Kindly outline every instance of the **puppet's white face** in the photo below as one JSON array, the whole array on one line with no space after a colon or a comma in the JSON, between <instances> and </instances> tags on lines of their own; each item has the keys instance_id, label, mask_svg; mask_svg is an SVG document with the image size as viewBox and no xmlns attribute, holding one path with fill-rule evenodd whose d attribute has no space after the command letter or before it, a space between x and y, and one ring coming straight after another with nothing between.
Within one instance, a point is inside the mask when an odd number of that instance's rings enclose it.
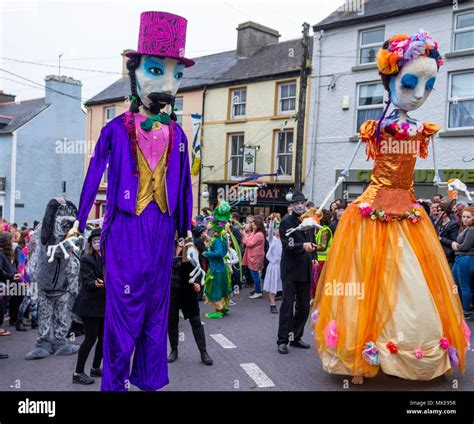
<instances>
[{"instance_id":1,"label":"puppet's white face","mask_svg":"<svg viewBox=\"0 0 474 424\"><path fill-rule=\"evenodd\" d=\"M425 101L433 89L438 71L436 61L428 57L420 57L405 65L397 75L391 78L389 84L392 103L398 108L405 111L410 111L418 109Z\"/></svg>"},{"instance_id":2,"label":"puppet's white face","mask_svg":"<svg viewBox=\"0 0 474 424\"><path fill-rule=\"evenodd\" d=\"M152 107L154 103L162 103L170 104L176 95L182 79L185 66L176 59L166 58L162 58L155 56L147 56L145 55L141 57L139 66L135 72L137 84L137 91L143 105L149 109L157 109Z\"/></svg>"}]
</instances>

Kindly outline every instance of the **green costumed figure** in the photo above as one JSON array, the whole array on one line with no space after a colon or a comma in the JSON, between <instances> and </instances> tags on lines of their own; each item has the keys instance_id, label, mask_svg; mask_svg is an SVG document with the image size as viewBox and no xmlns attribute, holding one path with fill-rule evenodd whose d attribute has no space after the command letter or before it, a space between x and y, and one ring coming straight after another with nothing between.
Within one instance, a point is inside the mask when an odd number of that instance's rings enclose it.
<instances>
[{"instance_id":1,"label":"green costumed figure","mask_svg":"<svg viewBox=\"0 0 474 424\"><path fill-rule=\"evenodd\" d=\"M230 270L226 265L224 259L228 251L228 241L226 232L226 228L230 218L230 205L224 201L220 201L217 207L213 212L213 220L211 224L213 228L213 234L208 249L203 255L208 259L209 265L205 278L204 291L205 304L209 305L215 309L215 312L207 313L206 318L221 318L229 312L228 307L232 290Z\"/></svg>"}]
</instances>

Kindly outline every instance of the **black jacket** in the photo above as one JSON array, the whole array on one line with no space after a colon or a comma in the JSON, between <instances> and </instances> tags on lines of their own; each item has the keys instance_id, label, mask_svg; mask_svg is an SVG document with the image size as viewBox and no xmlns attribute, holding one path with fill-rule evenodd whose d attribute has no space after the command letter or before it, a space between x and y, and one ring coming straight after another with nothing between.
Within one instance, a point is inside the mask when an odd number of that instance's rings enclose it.
<instances>
[{"instance_id":1,"label":"black jacket","mask_svg":"<svg viewBox=\"0 0 474 424\"><path fill-rule=\"evenodd\" d=\"M193 241L194 246L196 247L199 253L199 258L200 264L203 269L203 270L207 270L207 260L203 255L203 253L207 251L207 247L205 245L204 241L200 238L194 238Z\"/></svg>"},{"instance_id":2,"label":"black jacket","mask_svg":"<svg viewBox=\"0 0 474 424\"><path fill-rule=\"evenodd\" d=\"M446 256L449 262L453 262L455 258L455 254L451 246L452 242L456 241L459 231L459 224L452 220L450 220L445 226L441 225L438 235L440 236L440 241Z\"/></svg>"},{"instance_id":3,"label":"black jacket","mask_svg":"<svg viewBox=\"0 0 474 424\"><path fill-rule=\"evenodd\" d=\"M190 276L189 274L194 270L190 262L182 262L182 256L175 256L173 259L173 267L171 277L171 287L176 289L182 287L186 287L190 286L194 291L193 285L189 283Z\"/></svg>"},{"instance_id":4,"label":"black jacket","mask_svg":"<svg viewBox=\"0 0 474 424\"><path fill-rule=\"evenodd\" d=\"M73 309L75 313L82 317L101 318L105 316L105 305L106 301L105 292L105 288L97 288L94 281L98 278L104 281L103 268L101 257L85 253L81 258L80 271L79 278L82 285Z\"/></svg>"},{"instance_id":5,"label":"black jacket","mask_svg":"<svg viewBox=\"0 0 474 424\"><path fill-rule=\"evenodd\" d=\"M2 252L0 252L0 282L7 282L7 280L12 282L15 272L14 266L12 264L5 254Z\"/></svg>"},{"instance_id":6,"label":"black jacket","mask_svg":"<svg viewBox=\"0 0 474 424\"><path fill-rule=\"evenodd\" d=\"M288 214L281 221L279 229L282 246L281 269L281 280L286 281L307 282L311 281L311 269L313 254L304 251L303 246L305 242L314 242L314 230L298 231L294 232L287 238L286 231L292 228L296 228L301 222L295 214Z\"/></svg>"}]
</instances>

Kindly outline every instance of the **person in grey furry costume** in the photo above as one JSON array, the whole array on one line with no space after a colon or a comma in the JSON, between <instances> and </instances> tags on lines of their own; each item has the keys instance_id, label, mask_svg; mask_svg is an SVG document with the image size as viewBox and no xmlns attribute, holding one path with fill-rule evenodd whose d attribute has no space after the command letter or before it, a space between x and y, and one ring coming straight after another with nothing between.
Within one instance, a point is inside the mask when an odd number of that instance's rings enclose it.
<instances>
[{"instance_id":1,"label":"person in grey furry costume","mask_svg":"<svg viewBox=\"0 0 474 424\"><path fill-rule=\"evenodd\" d=\"M77 353L79 346L67 342L67 336L71 315L71 309L79 289L79 256L73 251L68 251L70 256L66 259L61 249L56 249L52 263L48 262L47 250L49 246L57 244L65 239L76 218L77 212L77 206L61 197L52 199L48 204L42 223L35 228L31 244L33 248L29 264L31 277L38 290L38 328L39 334L34 349L25 356L27 360L44 358L50 355L69 355Z\"/></svg>"}]
</instances>

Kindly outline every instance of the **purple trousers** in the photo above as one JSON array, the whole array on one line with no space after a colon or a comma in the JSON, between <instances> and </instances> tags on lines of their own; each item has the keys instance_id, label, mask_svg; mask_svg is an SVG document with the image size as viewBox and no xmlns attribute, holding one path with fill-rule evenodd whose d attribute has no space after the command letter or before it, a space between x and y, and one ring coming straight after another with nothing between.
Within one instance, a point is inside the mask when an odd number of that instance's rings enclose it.
<instances>
[{"instance_id":1,"label":"purple trousers","mask_svg":"<svg viewBox=\"0 0 474 424\"><path fill-rule=\"evenodd\" d=\"M169 383L167 360L167 330L169 303L170 282L173 260L175 225L174 217L160 211L158 206L153 200L139 216L116 212L104 239L106 304L104 331L102 391L127 391L130 383L144 390L157 390ZM132 353L133 364L130 372Z\"/></svg>"}]
</instances>

